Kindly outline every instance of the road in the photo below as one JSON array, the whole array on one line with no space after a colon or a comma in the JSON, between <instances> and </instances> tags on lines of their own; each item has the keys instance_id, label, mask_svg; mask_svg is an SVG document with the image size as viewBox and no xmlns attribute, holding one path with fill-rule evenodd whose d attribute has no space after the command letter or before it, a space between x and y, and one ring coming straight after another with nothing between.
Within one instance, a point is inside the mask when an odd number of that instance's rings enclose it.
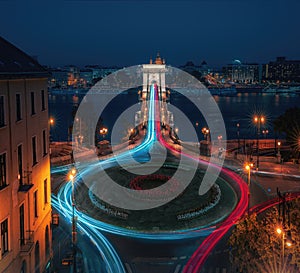
<instances>
[{"instance_id":1,"label":"road","mask_svg":"<svg viewBox=\"0 0 300 273\"><path fill-rule=\"evenodd\" d=\"M234 225L244 214L248 206L248 190L247 185L241 176L230 170L207 161L200 159L196 156L192 155L186 150L175 145L170 142L161 131L160 123L158 97L156 87L152 86L150 95L148 124L147 133L143 142L132 149L119 153L116 157L107 159L103 161L91 162L83 166L83 171L79 174L82 176L98 171L113 166L116 162L129 161L135 162L135 160L142 157L153 147L154 143L158 142L171 152L194 161L217 172L236 190L238 197L238 202L234 210L227 219L218 225L217 228L213 227L209 230L200 230L194 231L186 230L178 232L162 233L144 233L112 226L93 219L87 214L76 210L76 215L78 218L78 225L83 232L92 239L103 259L107 272L123 272L134 273L141 272L145 273L150 272L181 272L188 273L195 272L200 272L204 265L207 258L219 242L224 245L226 237L224 237ZM67 217L71 217L70 213L72 204L71 195L71 186L67 185L61 189L58 198L59 206L56 208L66 213ZM262 202L265 197L263 188L256 184L252 184L251 191L256 193L251 205ZM223 248L223 252L229 252Z\"/></svg>"}]
</instances>

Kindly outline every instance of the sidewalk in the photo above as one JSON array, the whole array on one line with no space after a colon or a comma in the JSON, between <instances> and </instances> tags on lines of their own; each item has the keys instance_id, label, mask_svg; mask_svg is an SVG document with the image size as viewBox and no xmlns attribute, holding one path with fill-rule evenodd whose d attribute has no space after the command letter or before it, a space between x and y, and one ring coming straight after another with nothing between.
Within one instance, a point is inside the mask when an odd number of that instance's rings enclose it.
<instances>
[{"instance_id":1,"label":"sidewalk","mask_svg":"<svg viewBox=\"0 0 300 273\"><path fill-rule=\"evenodd\" d=\"M66 222L63 216L59 214L59 225L52 225L52 241L53 257L52 261L53 265L53 269L55 273L73 273L73 255L72 251L71 230L71 224ZM77 269L77 273L84 273L84 261L82 251L77 247L76 261ZM54 213L58 213L54 208L53 211Z\"/></svg>"}]
</instances>

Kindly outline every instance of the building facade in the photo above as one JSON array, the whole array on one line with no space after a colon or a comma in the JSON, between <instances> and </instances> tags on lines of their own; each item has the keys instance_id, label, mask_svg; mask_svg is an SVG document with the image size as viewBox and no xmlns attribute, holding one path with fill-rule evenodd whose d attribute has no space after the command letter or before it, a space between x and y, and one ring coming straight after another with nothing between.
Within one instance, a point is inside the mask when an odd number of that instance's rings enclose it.
<instances>
[{"instance_id":1,"label":"building facade","mask_svg":"<svg viewBox=\"0 0 300 273\"><path fill-rule=\"evenodd\" d=\"M36 273L49 272L52 253L51 234L51 195L50 166L48 142L49 140L47 79L49 75L35 60L5 40L0 37L0 239L0 273Z\"/></svg>"},{"instance_id":2,"label":"building facade","mask_svg":"<svg viewBox=\"0 0 300 273\"><path fill-rule=\"evenodd\" d=\"M237 83L248 83L250 84L260 82L260 68L259 64L255 63L242 63L238 60L234 60L231 64L224 66L222 70L224 77L226 81L231 81Z\"/></svg>"},{"instance_id":3,"label":"building facade","mask_svg":"<svg viewBox=\"0 0 300 273\"><path fill-rule=\"evenodd\" d=\"M300 83L300 60L288 60L287 61L285 57L277 57L276 61L272 61L267 64L266 63L263 67L263 76L262 74L263 80L264 80L272 82L295 82Z\"/></svg>"}]
</instances>

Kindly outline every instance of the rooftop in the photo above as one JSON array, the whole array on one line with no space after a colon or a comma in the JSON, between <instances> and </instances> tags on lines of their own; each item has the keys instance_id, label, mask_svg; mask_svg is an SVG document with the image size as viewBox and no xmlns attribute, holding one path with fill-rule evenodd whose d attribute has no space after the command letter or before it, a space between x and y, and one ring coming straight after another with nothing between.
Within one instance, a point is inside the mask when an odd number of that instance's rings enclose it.
<instances>
[{"instance_id":1,"label":"rooftop","mask_svg":"<svg viewBox=\"0 0 300 273\"><path fill-rule=\"evenodd\" d=\"M31 57L15 46L0 36L0 78L5 78L28 77L48 77L48 71L42 67L35 59Z\"/></svg>"}]
</instances>

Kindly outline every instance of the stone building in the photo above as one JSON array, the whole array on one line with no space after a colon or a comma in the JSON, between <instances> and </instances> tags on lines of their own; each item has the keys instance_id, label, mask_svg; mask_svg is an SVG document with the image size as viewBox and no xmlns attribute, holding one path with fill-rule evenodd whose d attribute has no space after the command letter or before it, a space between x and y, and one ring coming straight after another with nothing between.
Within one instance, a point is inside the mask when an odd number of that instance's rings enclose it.
<instances>
[{"instance_id":1,"label":"stone building","mask_svg":"<svg viewBox=\"0 0 300 273\"><path fill-rule=\"evenodd\" d=\"M0 37L0 273L29 273L50 272L51 248L51 222L50 167L48 143L49 139L47 82L48 74L36 61L7 41Z\"/></svg>"}]
</instances>

